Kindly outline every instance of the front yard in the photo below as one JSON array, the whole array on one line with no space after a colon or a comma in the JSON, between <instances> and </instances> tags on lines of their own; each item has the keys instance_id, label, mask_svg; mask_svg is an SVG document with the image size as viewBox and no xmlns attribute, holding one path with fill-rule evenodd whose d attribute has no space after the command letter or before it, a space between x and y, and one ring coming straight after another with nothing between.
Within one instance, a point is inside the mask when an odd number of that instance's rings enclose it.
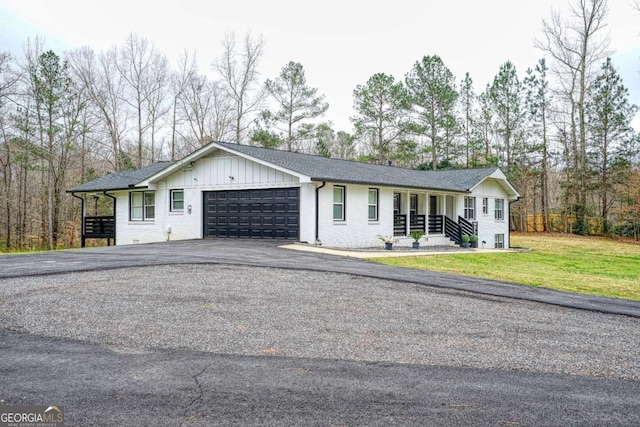
<instances>
[{"instance_id":1,"label":"front yard","mask_svg":"<svg viewBox=\"0 0 640 427\"><path fill-rule=\"evenodd\" d=\"M604 238L556 234L520 234L512 233L511 247L527 248L531 251L500 253L455 254L390 258L373 258L374 261L391 265L429 270L505 281L586 294L640 300L640 245L630 242L622 242Z\"/></svg>"}]
</instances>

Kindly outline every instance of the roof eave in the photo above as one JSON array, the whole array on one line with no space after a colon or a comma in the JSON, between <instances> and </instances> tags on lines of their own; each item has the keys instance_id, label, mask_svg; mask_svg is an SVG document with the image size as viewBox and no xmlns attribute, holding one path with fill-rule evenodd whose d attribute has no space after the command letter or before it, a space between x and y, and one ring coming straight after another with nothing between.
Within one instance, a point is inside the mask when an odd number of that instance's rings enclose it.
<instances>
[{"instance_id":1,"label":"roof eave","mask_svg":"<svg viewBox=\"0 0 640 427\"><path fill-rule=\"evenodd\" d=\"M231 153L238 156L257 163L297 177L301 183L306 183L311 182L313 178L300 172L294 171L288 168L280 166L262 159L241 152L233 149L232 147L223 146L214 142L210 144L216 145L220 149L226 152Z\"/></svg>"},{"instance_id":2,"label":"roof eave","mask_svg":"<svg viewBox=\"0 0 640 427\"><path fill-rule=\"evenodd\" d=\"M143 188L147 188L146 186L144 187L133 186L129 186L127 187L104 188L97 189L85 190L78 190L71 188L73 189L66 190L66 193L88 193L105 192L122 191L126 191L134 189Z\"/></svg>"},{"instance_id":3,"label":"roof eave","mask_svg":"<svg viewBox=\"0 0 640 427\"><path fill-rule=\"evenodd\" d=\"M218 149L272 168L299 178L301 182L310 182L311 178L305 175L260 159L243 153L221 145L216 142L212 142L182 159L177 161L166 168L146 179L136 184L136 186L147 186L174 173L180 168L196 161L213 151Z\"/></svg>"},{"instance_id":4,"label":"roof eave","mask_svg":"<svg viewBox=\"0 0 640 427\"><path fill-rule=\"evenodd\" d=\"M507 193L509 197L509 200L518 200L520 197L520 195L510 183L507 178L505 174L497 167L495 170L480 180L474 186L470 188L469 192L471 192L482 183L486 180L490 178L494 179L500 182L500 184Z\"/></svg>"},{"instance_id":5,"label":"roof eave","mask_svg":"<svg viewBox=\"0 0 640 427\"><path fill-rule=\"evenodd\" d=\"M319 182L317 181L328 182L333 182L343 184L350 184L368 186L374 186L392 188L406 188L408 189L433 191L466 194L471 192L467 190L462 190L442 188L408 185L397 183L398 184L367 181L362 181L346 180L324 177L312 177L310 181Z\"/></svg>"},{"instance_id":6,"label":"roof eave","mask_svg":"<svg viewBox=\"0 0 640 427\"><path fill-rule=\"evenodd\" d=\"M150 183L156 182L172 174L177 170L189 165L213 150L212 142L209 144L204 146L187 156L171 164L149 177L135 184L134 186L144 186L148 187Z\"/></svg>"}]
</instances>

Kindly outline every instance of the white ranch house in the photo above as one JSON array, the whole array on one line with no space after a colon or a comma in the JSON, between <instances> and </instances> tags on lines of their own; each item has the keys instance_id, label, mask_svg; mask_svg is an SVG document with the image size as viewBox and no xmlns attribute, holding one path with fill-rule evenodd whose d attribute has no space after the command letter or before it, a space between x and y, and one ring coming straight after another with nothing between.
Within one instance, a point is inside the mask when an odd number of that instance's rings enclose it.
<instances>
[{"instance_id":1,"label":"white ranch house","mask_svg":"<svg viewBox=\"0 0 640 427\"><path fill-rule=\"evenodd\" d=\"M478 234L480 248L509 248L509 204L520 197L498 168L434 171L422 171L342 160L236 144L213 142L178 161L156 163L135 171L116 172L67 190L83 202L82 241L88 238L109 238L119 245L203 238L252 238L289 240L340 248L380 247L382 243L378 235L395 236L398 245L411 246L410 231L423 231L421 245L458 244L462 234ZM114 201L114 216L87 216L93 197L111 197Z\"/></svg>"}]
</instances>

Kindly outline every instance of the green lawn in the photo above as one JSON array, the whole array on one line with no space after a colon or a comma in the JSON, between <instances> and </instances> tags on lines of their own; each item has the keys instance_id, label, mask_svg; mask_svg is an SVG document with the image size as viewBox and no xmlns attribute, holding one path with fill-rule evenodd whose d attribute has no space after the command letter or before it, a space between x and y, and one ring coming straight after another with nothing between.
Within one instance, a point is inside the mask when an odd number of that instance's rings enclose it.
<instances>
[{"instance_id":1,"label":"green lawn","mask_svg":"<svg viewBox=\"0 0 640 427\"><path fill-rule=\"evenodd\" d=\"M541 234L512 234L511 247L530 248L530 251L499 253L448 254L444 255L416 256L389 258L373 258L374 261L391 265L451 273L469 276L494 279L586 294L640 300L640 245L601 238L539 233Z\"/></svg>"}]
</instances>

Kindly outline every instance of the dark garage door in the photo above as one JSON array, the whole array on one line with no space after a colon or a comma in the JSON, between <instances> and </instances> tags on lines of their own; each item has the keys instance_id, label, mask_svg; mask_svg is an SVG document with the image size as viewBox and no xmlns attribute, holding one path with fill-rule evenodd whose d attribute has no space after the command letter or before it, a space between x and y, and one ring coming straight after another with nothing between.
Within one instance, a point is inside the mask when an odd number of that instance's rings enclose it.
<instances>
[{"instance_id":1,"label":"dark garage door","mask_svg":"<svg viewBox=\"0 0 640 427\"><path fill-rule=\"evenodd\" d=\"M283 189L266 189L204 192L204 237L225 238L299 239L299 219L300 215L299 206L299 188L285 188Z\"/></svg>"}]
</instances>

